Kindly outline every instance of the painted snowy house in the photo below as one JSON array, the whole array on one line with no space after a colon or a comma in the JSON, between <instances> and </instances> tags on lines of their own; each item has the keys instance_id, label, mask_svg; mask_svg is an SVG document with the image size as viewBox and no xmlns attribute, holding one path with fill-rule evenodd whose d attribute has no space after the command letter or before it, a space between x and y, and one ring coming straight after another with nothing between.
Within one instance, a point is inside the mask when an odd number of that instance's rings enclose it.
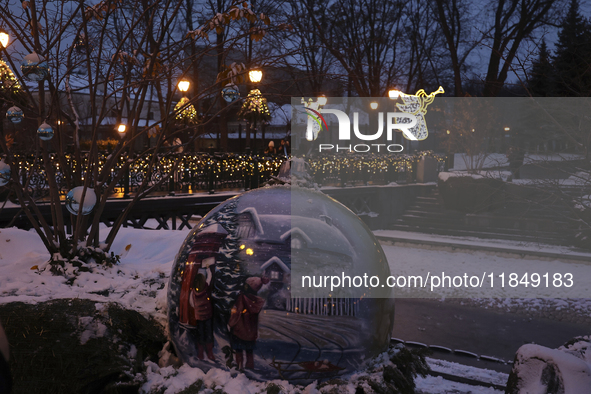
<instances>
[{"instance_id":1,"label":"painted snowy house","mask_svg":"<svg viewBox=\"0 0 591 394\"><path fill-rule=\"evenodd\" d=\"M283 285L285 284L289 285L290 281L290 277L291 271L289 267L278 258L274 256L261 266L261 270L263 271L263 275L269 278L271 285L275 285L279 284Z\"/></svg>"},{"instance_id":2,"label":"painted snowy house","mask_svg":"<svg viewBox=\"0 0 591 394\"><path fill-rule=\"evenodd\" d=\"M194 246L189 255L204 255L209 257L218 252L223 240L227 236L227 232L219 223L215 223L204 228L200 231L195 239Z\"/></svg>"},{"instance_id":3,"label":"painted snowy house","mask_svg":"<svg viewBox=\"0 0 591 394\"><path fill-rule=\"evenodd\" d=\"M292 261L306 264L306 269L312 275L323 267L329 266L333 269L346 271L352 268L354 251L344 235L334 226L330 217L321 214L317 219L292 215L275 215L271 214L259 215L255 208L246 208L239 213L237 231L246 252L242 257L249 271L269 278L267 298L267 308L305 314L332 315L355 315L358 308L358 299L312 299L292 299L290 290L291 280Z\"/></svg>"}]
</instances>

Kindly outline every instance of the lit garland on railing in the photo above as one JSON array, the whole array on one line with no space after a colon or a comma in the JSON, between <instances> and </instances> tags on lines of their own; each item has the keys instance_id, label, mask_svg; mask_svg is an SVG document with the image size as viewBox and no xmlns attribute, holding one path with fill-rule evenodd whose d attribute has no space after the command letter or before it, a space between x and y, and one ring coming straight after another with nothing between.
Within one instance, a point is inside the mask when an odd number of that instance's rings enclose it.
<instances>
[{"instance_id":1,"label":"lit garland on railing","mask_svg":"<svg viewBox=\"0 0 591 394\"><path fill-rule=\"evenodd\" d=\"M211 155L204 153L170 153L160 155L152 170L152 177L148 184L153 184L170 174L175 167L174 180L179 189L207 190L212 165L216 188L243 188L245 179L258 176L259 184L269 180L272 175L276 175L285 158L281 156L269 157L260 155L232 154ZM409 155L361 155L357 154L345 155L322 155L309 158L310 173L318 184L327 184L339 182L345 176L349 182L365 182L386 183L399 180L399 174L405 174L406 179L415 170L414 165L423 156L430 156L439 160L439 170L443 170L446 156L427 151ZM31 183L29 189L39 195L43 195L47 185L42 156L36 159L33 155L18 155L14 157L21 171L18 179L22 181L24 176L31 174ZM135 158L129 169L132 188L139 187L148 171L152 156ZM70 189L66 187L63 171L55 154L51 154L50 158L56 170L56 177L61 193L65 193ZM124 166L127 158L123 155L111 171L111 179L117 176L117 172ZM67 154L63 158L71 167L71 173L75 172L77 167L73 155ZM108 156L103 152L99 157L99 173L101 173ZM81 169L90 167L88 157L82 157ZM160 190L168 190L170 184L164 181Z\"/></svg>"},{"instance_id":2,"label":"lit garland on railing","mask_svg":"<svg viewBox=\"0 0 591 394\"><path fill-rule=\"evenodd\" d=\"M335 182L345 175L351 181L355 181L387 183L398 180L398 174L405 173L410 173L415 170L412 165L418 162L422 156L428 156L433 157L438 160L438 167L440 171L444 169L446 157L445 155L436 154L430 151L425 151L410 155L378 155L374 154L366 155L355 154L347 155L330 155L316 156L309 161L311 174L316 182L323 184Z\"/></svg>"}]
</instances>

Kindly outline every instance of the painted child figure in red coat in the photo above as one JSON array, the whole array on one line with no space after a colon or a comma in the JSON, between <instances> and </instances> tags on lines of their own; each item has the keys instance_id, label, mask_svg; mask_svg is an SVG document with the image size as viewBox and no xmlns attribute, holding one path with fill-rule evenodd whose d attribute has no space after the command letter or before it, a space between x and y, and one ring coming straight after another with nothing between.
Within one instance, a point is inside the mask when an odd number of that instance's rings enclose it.
<instances>
[{"instance_id":1,"label":"painted child figure in red coat","mask_svg":"<svg viewBox=\"0 0 591 394\"><path fill-rule=\"evenodd\" d=\"M270 281L268 278L251 277L247 279L243 292L238 297L231 311L231 315L228 324L230 328L232 349L235 351L236 361L238 365L238 369L242 369L244 360L242 351L246 351L246 363L245 368L254 369L254 358L253 354L258 336L258 316L264 305L266 300L256 295L262 286Z\"/></svg>"},{"instance_id":2,"label":"painted child figure in red coat","mask_svg":"<svg viewBox=\"0 0 591 394\"><path fill-rule=\"evenodd\" d=\"M181 292L181 298L187 300L180 305L179 322L189 329L195 339L197 346L198 353L197 355L200 360L204 360L204 349L209 359L215 361L213 353L214 338L213 335L213 309L211 301L211 294L212 290L211 281L212 279L211 268L215 263L215 259L212 257L201 260L201 264L190 264L187 270L187 279L190 280L191 275L195 275L189 287L184 280Z\"/></svg>"},{"instance_id":3,"label":"painted child figure in red coat","mask_svg":"<svg viewBox=\"0 0 591 394\"><path fill-rule=\"evenodd\" d=\"M213 335L213 307L210 299L212 290L211 281L211 277L207 268L201 268L195 277L190 295L189 302L194 312L195 322L195 327L194 336L196 340L198 349L198 359L204 360L204 346L206 350L207 356L210 360L215 361L213 353L214 338Z\"/></svg>"}]
</instances>

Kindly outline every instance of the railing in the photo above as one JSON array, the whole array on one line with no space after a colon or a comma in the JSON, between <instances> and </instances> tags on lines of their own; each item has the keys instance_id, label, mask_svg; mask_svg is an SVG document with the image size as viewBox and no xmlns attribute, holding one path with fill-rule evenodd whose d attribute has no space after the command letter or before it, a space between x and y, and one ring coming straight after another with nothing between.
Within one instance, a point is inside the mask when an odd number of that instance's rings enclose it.
<instances>
[{"instance_id":1,"label":"railing","mask_svg":"<svg viewBox=\"0 0 591 394\"><path fill-rule=\"evenodd\" d=\"M427 151L409 155L391 155L386 154L380 155L361 155L357 154L351 155L328 155L314 158L309 161L311 173L316 183L325 186L355 186L372 184L377 185L382 185L394 182L403 183L412 183L416 181L418 163L423 156L431 156L438 160L438 171L444 171L446 166L446 156Z\"/></svg>"},{"instance_id":2,"label":"railing","mask_svg":"<svg viewBox=\"0 0 591 394\"><path fill-rule=\"evenodd\" d=\"M157 185L156 191L173 193L180 192L213 191L223 189L255 189L277 174L286 157L280 156L270 157L259 155L236 154L180 153L160 154L149 172L152 157L132 158L121 157L109 173L108 181L115 179L123 168L126 160L132 160L129 168L116 185L115 193L128 194L137 191L145 178L146 174L150 173L149 186ZM354 154L314 156L308 159L311 174L315 182L324 186L354 186L372 184L387 184L392 182L411 183L416 181L417 164L422 156L427 155L437 158L439 163L439 171L444 170L446 157L442 155L436 155L431 152L421 152L413 155L364 155ZM48 184L42 158L31 156L16 156L20 170L18 177L22 184L27 183L29 191L34 198L42 198L48 196ZM75 173L77 164L73 157L67 156L61 162L68 165L68 169L60 168L60 160L54 154L50 158L60 193L65 194L75 185L67 185L65 173ZM89 162L88 157L82 157L81 168L86 168ZM107 161L107 155L103 154L98 158L101 166ZM103 170L100 166L99 173Z\"/></svg>"},{"instance_id":3,"label":"railing","mask_svg":"<svg viewBox=\"0 0 591 394\"><path fill-rule=\"evenodd\" d=\"M258 187L278 171L285 157L268 157L240 154L214 154L200 153L194 154L170 153L158 156L150 171L151 156L134 159L126 172L117 183L115 192L128 194L137 191L145 179L147 173L151 173L147 186L157 185L156 190L169 192L182 191L209 191L240 188L249 189ZM48 184L43 159L32 156L15 156L20 172L16 175L23 185L26 181L30 194L38 199L48 195ZM60 193L65 194L73 186L67 184L65 174L76 172L77 162L69 155L61 162L66 162L69 167L65 169L60 167L59 159L51 154L50 159L55 170L55 176ZM115 179L124 168L126 158L122 156L110 172L107 183ZM99 158L99 175L103 170L102 166L107 161L107 154L102 154ZM88 157L82 157L81 167L85 168L88 164Z\"/></svg>"}]
</instances>

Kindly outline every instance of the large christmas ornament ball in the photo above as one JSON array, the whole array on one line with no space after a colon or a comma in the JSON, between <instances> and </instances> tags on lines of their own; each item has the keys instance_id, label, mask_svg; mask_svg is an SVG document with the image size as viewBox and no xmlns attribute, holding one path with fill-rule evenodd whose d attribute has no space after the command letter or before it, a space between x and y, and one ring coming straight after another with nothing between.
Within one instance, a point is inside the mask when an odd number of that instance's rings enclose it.
<instances>
[{"instance_id":1,"label":"large christmas ornament ball","mask_svg":"<svg viewBox=\"0 0 591 394\"><path fill-rule=\"evenodd\" d=\"M394 317L393 299L360 297L292 297L292 276L296 282L296 267L301 271L302 257L306 263L307 275L317 266L334 264L332 271L343 270L352 275L361 272L378 272L386 278L390 273L384 253L372 233L358 217L341 204L321 193L303 187L274 186L254 190L228 200L207 214L187 237L177 255L172 269L168 291L168 315L170 335L179 357L189 365L206 370L213 367L243 369L248 377L261 380L284 379L297 383L335 378L361 368L365 362L388 348Z\"/></svg>"},{"instance_id":2,"label":"large christmas ornament ball","mask_svg":"<svg viewBox=\"0 0 591 394\"><path fill-rule=\"evenodd\" d=\"M51 126L44 122L44 123L40 125L37 131L38 137L42 140L47 141L52 139L54 135L54 132Z\"/></svg>"},{"instance_id":3,"label":"large christmas ornament ball","mask_svg":"<svg viewBox=\"0 0 591 394\"><path fill-rule=\"evenodd\" d=\"M2 160L0 160L0 187L4 186L9 182L11 174L10 166Z\"/></svg>"},{"instance_id":4,"label":"large christmas ornament ball","mask_svg":"<svg viewBox=\"0 0 591 394\"><path fill-rule=\"evenodd\" d=\"M19 107L13 106L8 109L6 115L7 119L11 121L12 123L16 124L21 122L24 117L24 113L23 112Z\"/></svg>"},{"instance_id":5,"label":"large christmas ornament ball","mask_svg":"<svg viewBox=\"0 0 591 394\"><path fill-rule=\"evenodd\" d=\"M239 98L240 98L240 94L239 90L237 86L233 84L228 84L223 88L221 93L224 100L229 103L233 102Z\"/></svg>"},{"instance_id":6,"label":"large christmas ornament ball","mask_svg":"<svg viewBox=\"0 0 591 394\"><path fill-rule=\"evenodd\" d=\"M39 81L43 80L47 78L49 74L49 66L46 60L41 56L34 52L24 57L22 64L21 65L21 69L24 77L31 81Z\"/></svg>"},{"instance_id":7,"label":"large christmas ornament ball","mask_svg":"<svg viewBox=\"0 0 591 394\"><path fill-rule=\"evenodd\" d=\"M80 209L80 201L82 200L82 196L84 187L83 186L79 186L72 189L67 193L65 203L67 209L70 213L77 216ZM96 195L93 189L87 187L81 214L83 215L87 215L91 213L95 205L97 200Z\"/></svg>"}]
</instances>

